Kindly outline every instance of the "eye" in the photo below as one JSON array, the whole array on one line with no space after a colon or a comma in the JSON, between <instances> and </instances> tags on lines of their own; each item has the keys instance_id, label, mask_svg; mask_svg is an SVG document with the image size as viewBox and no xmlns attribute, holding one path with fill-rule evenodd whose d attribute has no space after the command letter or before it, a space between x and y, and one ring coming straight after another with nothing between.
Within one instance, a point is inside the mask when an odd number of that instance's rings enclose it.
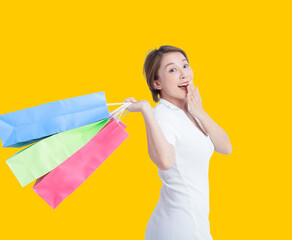
<instances>
[{"instance_id":1,"label":"eye","mask_svg":"<svg viewBox=\"0 0 292 240\"><path fill-rule=\"evenodd\" d=\"M172 70L176 69L174 68L173 68L168 72L174 72ZM185 64L184 66L188 66L189 68L189 64Z\"/></svg>"}]
</instances>

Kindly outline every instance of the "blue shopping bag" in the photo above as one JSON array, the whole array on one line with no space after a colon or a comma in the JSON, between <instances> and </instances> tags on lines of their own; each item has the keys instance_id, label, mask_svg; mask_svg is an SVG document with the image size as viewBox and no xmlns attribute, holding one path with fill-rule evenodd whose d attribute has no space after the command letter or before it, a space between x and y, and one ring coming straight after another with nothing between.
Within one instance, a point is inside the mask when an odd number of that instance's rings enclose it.
<instances>
[{"instance_id":1,"label":"blue shopping bag","mask_svg":"<svg viewBox=\"0 0 292 240\"><path fill-rule=\"evenodd\" d=\"M104 91L95 93L71 98L52 102L29 108L1 115L0 116L0 137L3 147L23 147L54 134L65 131L102 120L110 117L104 92Z\"/></svg>"}]
</instances>

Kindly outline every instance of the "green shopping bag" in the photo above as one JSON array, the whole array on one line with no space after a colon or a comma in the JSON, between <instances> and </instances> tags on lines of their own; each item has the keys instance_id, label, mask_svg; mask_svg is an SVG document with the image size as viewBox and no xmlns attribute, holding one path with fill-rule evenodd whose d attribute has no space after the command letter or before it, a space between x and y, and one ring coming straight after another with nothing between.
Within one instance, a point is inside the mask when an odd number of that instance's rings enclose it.
<instances>
[{"instance_id":1,"label":"green shopping bag","mask_svg":"<svg viewBox=\"0 0 292 240\"><path fill-rule=\"evenodd\" d=\"M59 133L46 138L18 152L5 161L8 165L22 186L23 187L38 178L46 174L55 168L84 146L88 142L111 120L109 118L80 127Z\"/></svg>"}]
</instances>

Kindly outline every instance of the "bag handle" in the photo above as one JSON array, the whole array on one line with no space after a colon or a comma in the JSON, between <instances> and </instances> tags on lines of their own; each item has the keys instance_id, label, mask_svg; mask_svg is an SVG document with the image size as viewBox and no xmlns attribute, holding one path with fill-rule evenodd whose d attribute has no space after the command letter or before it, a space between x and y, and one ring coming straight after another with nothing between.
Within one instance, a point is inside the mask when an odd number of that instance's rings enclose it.
<instances>
[{"instance_id":1,"label":"bag handle","mask_svg":"<svg viewBox=\"0 0 292 240\"><path fill-rule=\"evenodd\" d=\"M127 102L122 103L111 103L106 105L123 105L119 107L115 110L110 112L110 118L113 118L118 122L124 117L128 114L129 111L126 109L130 104L131 106L132 102ZM121 117L123 114L125 110L126 112L126 114L122 117Z\"/></svg>"},{"instance_id":2,"label":"bag handle","mask_svg":"<svg viewBox=\"0 0 292 240\"><path fill-rule=\"evenodd\" d=\"M112 105L123 105L125 103L108 103L107 106Z\"/></svg>"}]
</instances>

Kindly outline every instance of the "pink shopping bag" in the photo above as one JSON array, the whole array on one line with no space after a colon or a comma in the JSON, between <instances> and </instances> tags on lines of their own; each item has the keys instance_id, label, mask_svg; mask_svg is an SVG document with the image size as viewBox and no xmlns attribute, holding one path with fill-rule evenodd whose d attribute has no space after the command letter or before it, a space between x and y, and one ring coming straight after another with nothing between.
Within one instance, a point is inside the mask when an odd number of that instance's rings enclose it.
<instances>
[{"instance_id":1,"label":"pink shopping bag","mask_svg":"<svg viewBox=\"0 0 292 240\"><path fill-rule=\"evenodd\" d=\"M119 146L129 135L125 130L126 125L120 121L117 121L112 118L111 119L104 128L97 133L91 140L78 151L57 167L47 174L37 180L33 188L34 191L54 209L67 197L85 181Z\"/></svg>"}]
</instances>

